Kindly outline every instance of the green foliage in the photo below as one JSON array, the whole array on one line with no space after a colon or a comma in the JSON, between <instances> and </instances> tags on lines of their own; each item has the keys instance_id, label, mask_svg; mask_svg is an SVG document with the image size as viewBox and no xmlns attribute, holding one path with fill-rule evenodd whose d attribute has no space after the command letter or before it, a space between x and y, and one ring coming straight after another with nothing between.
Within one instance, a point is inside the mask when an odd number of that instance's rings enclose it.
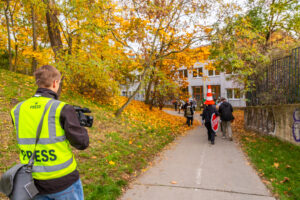
<instances>
[{"instance_id":1,"label":"green foliage","mask_svg":"<svg viewBox=\"0 0 300 200\"><path fill-rule=\"evenodd\" d=\"M258 79L262 74L263 69L267 66L271 59L272 52L278 49L287 49L294 43L297 38L295 31L299 23L297 22L300 2L296 0L288 1L279 0L271 2L264 0L247 0L245 12L238 8L230 10L231 12L224 11L224 24L217 23L214 25L215 29L211 36L212 44L211 55L211 59L215 60L216 68L222 71L231 71L236 73L235 79L244 84L246 91L252 85L254 80Z\"/></svg>"}]
</instances>

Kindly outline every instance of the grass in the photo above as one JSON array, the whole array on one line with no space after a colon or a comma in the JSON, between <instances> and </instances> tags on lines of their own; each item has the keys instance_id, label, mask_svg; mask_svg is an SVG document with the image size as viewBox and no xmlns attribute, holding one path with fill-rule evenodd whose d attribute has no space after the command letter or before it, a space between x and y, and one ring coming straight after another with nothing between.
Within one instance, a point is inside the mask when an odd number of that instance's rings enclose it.
<instances>
[{"instance_id":1,"label":"grass","mask_svg":"<svg viewBox=\"0 0 300 200\"><path fill-rule=\"evenodd\" d=\"M247 154L252 163L265 184L272 190L274 196L282 200L300 200L300 147L290 143L283 141L279 140L278 138L266 135L262 135L244 130L242 126L243 124L243 112L239 110L236 114L237 122L233 123L234 131L238 133L236 136L240 143L243 149Z\"/></svg>"},{"instance_id":2,"label":"grass","mask_svg":"<svg viewBox=\"0 0 300 200\"><path fill-rule=\"evenodd\" d=\"M169 115L157 109L150 111L146 105L141 102L134 102L126 108L121 117L117 118L114 117L114 111L127 99L119 98L115 98L110 105L103 105L85 98L77 94L70 89L63 91L61 100L73 105L77 105L90 108L95 119L93 127L88 130L90 139L90 147L84 151L73 150L77 161L86 199L90 200L99 199L108 200L117 199L125 189L128 183L141 173L153 159L155 155L159 152L178 135L183 134L187 129L184 118ZM22 101L32 96L37 88L32 77L14 73L0 69L0 74L2 78L0 85L0 138L1 142L0 151L0 174L15 164L19 162L17 145L9 113L13 106L13 101ZM1 194L0 199L5 199Z\"/></svg>"}]
</instances>

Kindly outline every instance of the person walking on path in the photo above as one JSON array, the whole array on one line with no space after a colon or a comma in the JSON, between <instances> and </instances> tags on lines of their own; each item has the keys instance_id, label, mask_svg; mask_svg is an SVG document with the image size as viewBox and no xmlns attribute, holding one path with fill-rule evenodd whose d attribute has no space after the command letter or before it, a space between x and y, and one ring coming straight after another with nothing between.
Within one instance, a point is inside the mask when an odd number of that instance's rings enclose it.
<instances>
[{"instance_id":1,"label":"person walking on path","mask_svg":"<svg viewBox=\"0 0 300 200\"><path fill-rule=\"evenodd\" d=\"M194 98L192 102L193 104L193 108L195 112L197 107L197 102Z\"/></svg>"},{"instance_id":2,"label":"person walking on path","mask_svg":"<svg viewBox=\"0 0 300 200\"><path fill-rule=\"evenodd\" d=\"M202 118L202 122L203 120L206 128L207 128L208 140L209 141L213 144L215 143L215 133L213 129L212 130L211 118L212 120L212 115L214 114L218 116L219 116L219 114L214 105L215 105L215 103L212 97L211 90L211 88L209 84L208 89L207 98L204 104L207 105L204 109L202 115L201 113Z\"/></svg>"},{"instance_id":3,"label":"person walking on path","mask_svg":"<svg viewBox=\"0 0 300 200\"><path fill-rule=\"evenodd\" d=\"M219 111L219 109L221 105L225 99L224 97L221 97L219 100L218 104L216 106L217 111ZM220 126L223 138L225 138L225 137L222 126L221 127ZM220 125L222 122L222 121L220 118L219 121Z\"/></svg>"},{"instance_id":4,"label":"person walking on path","mask_svg":"<svg viewBox=\"0 0 300 200\"><path fill-rule=\"evenodd\" d=\"M174 107L175 111L177 111L178 103L176 99L174 102Z\"/></svg>"},{"instance_id":5,"label":"person walking on path","mask_svg":"<svg viewBox=\"0 0 300 200\"><path fill-rule=\"evenodd\" d=\"M222 122L221 123L223 133L223 137L224 139L228 137L231 142L232 140L232 134L231 123L234 119L234 117L232 113L233 111L232 105L228 102L227 102L225 98L224 98L221 105L220 104L219 111Z\"/></svg>"},{"instance_id":6,"label":"person walking on path","mask_svg":"<svg viewBox=\"0 0 300 200\"><path fill-rule=\"evenodd\" d=\"M179 115L183 107L183 103L180 99L178 109L178 113Z\"/></svg>"},{"instance_id":7,"label":"person walking on path","mask_svg":"<svg viewBox=\"0 0 300 200\"><path fill-rule=\"evenodd\" d=\"M188 103L185 110L185 115L187 119L187 125L189 126L193 125L193 119L194 111L192 106L190 102L188 102Z\"/></svg>"},{"instance_id":8,"label":"person walking on path","mask_svg":"<svg viewBox=\"0 0 300 200\"><path fill-rule=\"evenodd\" d=\"M17 140L20 153L20 159L22 164L27 164L32 155L35 158L32 175L39 193L33 200L46 200L51 199L62 200L69 199L84 200L82 184L80 180L76 161L69 144L79 150L83 150L87 148L89 144L89 137L85 128L81 127L77 115L73 106L57 100L61 77L60 73L54 66L46 65L38 69L34 74L38 88L34 96L18 104L12 109L11 114L14 126L17 133ZM44 117L39 141L35 148L36 132L42 117Z\"/></svg>"}]
</instances>

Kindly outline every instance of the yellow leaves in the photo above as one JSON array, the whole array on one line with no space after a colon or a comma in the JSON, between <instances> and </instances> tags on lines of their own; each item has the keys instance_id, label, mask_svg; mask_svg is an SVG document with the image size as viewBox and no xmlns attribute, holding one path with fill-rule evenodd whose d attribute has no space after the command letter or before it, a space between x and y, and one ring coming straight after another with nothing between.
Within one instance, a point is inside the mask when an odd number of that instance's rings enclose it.
<instances>
[{"instance_id":1,"label":"yellow leaves","mask_svg":"<svg viewBox=\"0 0 300 200\"><path fill-rule=\"evenodd\" d=\"M115 162L113 161L109 161L110 166L111 165L115 165Z\"/></svg>"},{"instance_id":2,"label":"yellow leaves","mask_svg":"<svg viewBox=\"0 0 300 200\"><path fill-rule=\"evenodd\" d=\"M206 34L210 34L211 33L213 29L211 28L207 28L209 27L205 28L204 27L204 31Z\"/></svg>"},{"instance_id":3,"label":"yellow leaves","mask_svg":"<svg viewBox=\"0 0 300 200\"><path fill-rule=\"evenodd\" d=\"M273 165L277 170L279 166L279 165L280 164L275 162Z\"/></svg>"}]
</instances>

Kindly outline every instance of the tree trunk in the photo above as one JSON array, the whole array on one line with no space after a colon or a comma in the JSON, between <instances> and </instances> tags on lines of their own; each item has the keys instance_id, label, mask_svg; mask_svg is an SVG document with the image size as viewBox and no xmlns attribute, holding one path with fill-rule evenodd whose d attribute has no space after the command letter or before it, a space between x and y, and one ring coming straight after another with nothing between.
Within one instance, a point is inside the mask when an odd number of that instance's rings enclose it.
<instances>
[{"instance_id":1,"label":"tree trunk","mask_svg":"<svg viewBox=\"0 0 300 200\"><path fill-rule=\"evenodd\" d=\"M151 76L146 90L145 99L145 103L148 104L150 103L150 96L152 87L153 79L152 81L152 76Z\"/></svg>"},{"instance_id":2,"label":"tree trunk","mask_svg":"<svg viewBox=\"0 0 300 200\"><path fill-rule=\"evenodd\" d=\"M16 34L16 33L12 28L12 34L15 42L13 43L15 43L14 48L15 54L15 58L14 65L12 67L12 71L16 72L17 71L18 53L18 40ZM10 16L11 27L14 27L15 26L14 21L14 12L9 8L8 7Z\"/></svg>"},{"instance_id":3,"label":"tree trunk","mask_svg":"<svg viewBox=\"0 0 300 200\"><path fill-rule=\"evenodd\" d=\"M7 29L8 39L8 46L9 62L9 70L12 71L13 71L12 60L11 42L10 28L9 13L8 15L9 7L9 0L6 0L7 6L4 11L5 11L5 16Z\"/></svg>"},{"instance_id":4,"label":"tree trunk","mask_svg":"<svg viewBox=\"0 0 300 200\"><path fill-rule=\"evenodd\" d=\"M152 70L149 81L149 84L148 84L145 96L145 103L147 104L151 104L151 99L150 101L151 95L152 86L155 75L155 71L153 70Z\"/></svg>"},{"instance_id":5,"label":"tree trunk","mask_svg":"<svg viewBox=\"0 0 300 200\"><path fill-rule=\"evenodd\" d=\"M157 98L157 88L156 90L158 83L158 78L156 78L154 85L154 91L151 99L150 106L150 110L152 110L154 105L154 102Z\"/></svg>"},{"instance_id":6,"label":"tree trunk","mask_svg":"<svg viewBox=\"0 0 300 200\"><path fill-rule=\"evenodd\" d=\"M32 20L32 29L33 45L33 51L36 52L37 48L37 42L36 25L36 18L35 11L33 3L31 8ZM36 58L34 56L32 59L32 70L31 70L33 74L36 71L38 63L37 62Z\"/></svg>"},{"instance_id":7,"label":"tree trunk","mask_svg":"<svg viewBox=\"0 0 300 200\"><path fill-rule=\"evenodd\" d=\"M57 63L60 59L61 61L61 55L63 47L61 37L59 26L59 24L57 16L57 12L55 8L55 1L53 0L44 0L44 1L47 5L46 17L48 32L49 37L51 45L52 48L55 55L55 59Z\"/></svg>"},{"instance_id":8,"label":"tree trunk","mask_svg":"<svg viewBox=\"0 0 300 200\"><path fill-rule=\"evenodd\" d=\"M16 72L17 70L18 55L18 47L17 40L15 37L15 61L13 67L13 71Z\"/></svg>"},{"instance_id":9,"label":"tree trunk","mask_svg":"<svg viewBox=\"0 0 300 200\"><path fill-rule=\"evenodd\" d=\"M69 39L68 46L69 44L68 49L68 54L71 55L72 55L72 50L73 42L73 38L71 34L69 34Z\"/></svg>"},{"instance_id":10,"label":"tree trunk","mask_svg":"<svg viewBox=\"0 0 300 200\"><path fill-rule=\"evenodd\" d=\"M145 67L143 73L138 87L134 93L128 98L127 102L123 105L122 106L121 108L116 111L115 116L118 117L120 116L123 111L130 103L134 98L141 88L142 84L143 83L146 72L148 70L149 66L149 65Z\"/></svg>"}]
</instances>

